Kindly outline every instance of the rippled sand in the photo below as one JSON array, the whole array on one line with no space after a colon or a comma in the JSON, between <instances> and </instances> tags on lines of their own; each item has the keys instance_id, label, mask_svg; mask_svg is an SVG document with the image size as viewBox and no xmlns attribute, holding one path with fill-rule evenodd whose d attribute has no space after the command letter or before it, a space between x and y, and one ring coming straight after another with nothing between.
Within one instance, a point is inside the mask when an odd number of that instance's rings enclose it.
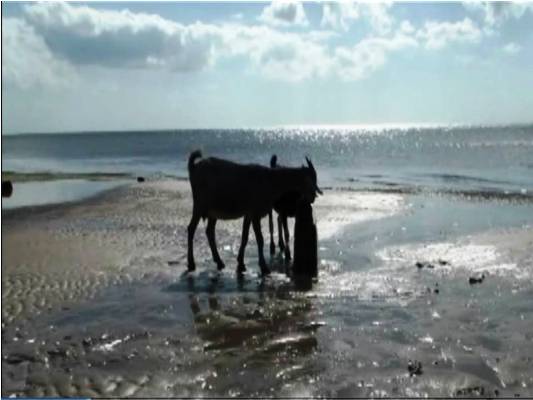
<instances>
[{"instance_id":1,"label":"rippled sand","mask_svg":"<svg viewBox=\"0 0 533 400\"><path fill-rule=\"evenodd\" d=\"M3 220L2 261L3 268L2 289L2 321L9 325L14 319L30 317L54 307L64 307L66 302L90 298L102 287L131 281L150 274L176 273L168 268L169 262L182 272L186 265L186 229L192 208L189 184L184 181L159 181L117 189L95 199L66 205L48 206L5 213ZM397 211L401 198L397 196L329 192L315 207L321 238L330 236L350 223L390 215ZM220 221L217 227L217 239L229 269L233 268L240 241L240 221ZM196 234L195 255L209 269L210 255L201 223ZM256 252L255 237L251 234L248 249L250 256ZM263 219L263 233L267 242L269 236Z\"/></svg>"},{"instance_id":2,"label":"rippled sand","mask_svg":"<svg viewBox=\"0 0 533 400\"><path fill-rule=\"evenodd\" d=\"M424 222L416 201L399 194L329 191L314 204L319 231L320 277L311 289L296 285L282 273L285 267L280 256L272 258L274 273L267 279L259 278L255 242L251 234L247 250L248 272L239 280L234 273L240 237L240 222L219 221L216 240L227 270L216 272L201 223L195 241L197 272L186 275L186 230L192 206L188 181L159 181L127 186L83 202L3 213L2 227L2 395L51 396L319 396L464 396L531 395L533 340L530 327L533 266L533 233L528 227L442 237L440 222L426 222L437 234L428 242L418 238L427 234L417 226ZM408 361L422 362L422 374L409 374ZM468 285L472 274L487 274L481 285ZM416 262L430 263L433 267L416 268ZM262 231L268 243L266 219Z\"/></svg>"},{"instance_id":3,"label":"rippled sand","mask_svg":"<svg viewBox=\"0 0 533 400\"><path fill-rule=\"evenodd\" d=\"M138 279L144 272L140 261L150 257L163 257L162 248L169 252L183 246L184 235L180 229L186 222L188 201L182 193L188 188L184 182L173 183L171 188L164 184L137 186L117 189L103 196L83 202L56 206L47 206L4 213L2 227L2 264L3 268L2 285L2 322L8 324L14 321L34 316L55 307L64 307L70 302L93 297L102 287Z\"/></svg>"}]
</instances>

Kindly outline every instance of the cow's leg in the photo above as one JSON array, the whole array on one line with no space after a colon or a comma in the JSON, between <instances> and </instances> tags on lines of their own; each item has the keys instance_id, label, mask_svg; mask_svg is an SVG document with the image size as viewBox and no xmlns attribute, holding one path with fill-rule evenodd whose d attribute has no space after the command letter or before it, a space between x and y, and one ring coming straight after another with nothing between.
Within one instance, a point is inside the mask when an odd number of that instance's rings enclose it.
<instances>
[{"instance_id":1,"label":"cow's leg","mask_svg":"<svg viewBox=\"0 0 533 400\"><path fill-rule=\"evenodd\" d=\"M191 218L190 222L188 226L188 270L193 272L196 268L194 259L193 248L193 242L196 229L200 219L200 215L193 208L193 214Z\"/></svg>"},{"instance_id":2,"label":"cow's leg","mask_svg":"<svg viewBox=\"0 0 533 400\"><path fill-rule=\"evenodd\" d=\"M255 217L252 219L252 223L255 235L258 248L259 266L263 275L267 275L270 274L270 271L266 264L263 253L263 238L261 230L261 221L259 217Z\"/></svg>"},{"instance_id":3,"label":"cow's leg","mask_svg":"<svg viewBox=\"0 0 533 400\"><path fill-rule=\"evenodd\" d=\"M244 255L246 246L248 241L249 231L251 220L247 215L243 219L243 223L241 243L237 259L238 262L237 271L239 274L247 270L244 263Z\"/></svg>"},{"instance_id":4,"label":"cow's leg","mask_svg":"<svg viewBox=\"0 0 533 400\"><path fill-rule=\"evenodd\" d=\"M213 218L208 218L208 223L206 229L206 233L211 251L213 259L217 265L218 270L221 270L225 268L225 266L220 257L216 246L215 229L217 219Z\"/></svg>"},{"instance_id":5,"label":"cow's leg","mask_svg":"<svg viewBox=\"0 0 533 400\"><path fill-rule=\"evenodd\" d=\"M280 251L284 251L285 247L283 237L283 233L282 218L281 214L278 214L278 242Z\"/></svg>"},{"instance_id":6,"label":"cow's leg","mask_svg":"<svg viewBox=\"0 0 533 400\"><path fill-rule=\"evenodd\" d=\"M273 215L272 217L273 212L272 209L269 213L269 220L270 240L270 254L273 255L275 254L275 246L273 236L274 227L273 226Z\"/></svg>"},{"instance_id":7,"label":"cow's leg","mask_svg":"<svg viewBox=\"0 0 533 400\"><path fill-rule=\"evenodd\" d=\"M290 248L290 236L288 226L288 217L284 215L283 220L283 224L285 239L285 247L284 252L286 261L288 261L291 259Z\"/></svg>"}]
</instances>

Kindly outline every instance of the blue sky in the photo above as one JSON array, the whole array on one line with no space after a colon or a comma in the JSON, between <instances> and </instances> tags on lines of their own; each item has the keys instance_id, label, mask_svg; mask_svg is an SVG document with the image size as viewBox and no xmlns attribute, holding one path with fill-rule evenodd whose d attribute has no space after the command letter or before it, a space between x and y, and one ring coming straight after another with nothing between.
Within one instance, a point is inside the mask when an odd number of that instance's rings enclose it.
<instances>
[{"instance_id":1,"label":"blue sky","mask_svg":"<svg viewBox=\"0 0 533 400\"><path fill-rule=\"evenodd\" d=\"M157 3L127 2L105 3L2 3L2 133L148 129L263 127L286 125L339 125L411 123L470 124L531 123L533 119L533 3L363 3L301 2L281 0L270 3Z\"/></svg>"}]
</instances>

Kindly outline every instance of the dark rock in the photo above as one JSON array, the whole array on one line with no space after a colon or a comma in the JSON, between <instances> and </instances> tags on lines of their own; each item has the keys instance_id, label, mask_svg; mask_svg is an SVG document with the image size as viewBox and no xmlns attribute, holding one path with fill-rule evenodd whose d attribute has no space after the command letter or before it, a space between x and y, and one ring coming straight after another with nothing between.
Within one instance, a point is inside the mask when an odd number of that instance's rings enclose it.
<instances>
[{"instance_id":1,"label":"dark rock","mask_svg":"<svg viewBox=\"0 0 533 400\"><path fill-rule=\"evenodd\" d=\"M15 365L24 362L34 362L37 360L34 356L26 354L20 353L15 353L5 356L4 359L7 364Z\"/></svg>"},{"instance_id":2,"label":"dark rock","mask_svg":"<svg viewBox=\"0 0 533 400\"><path fill-rule=\"evenodd\" d=\"M483 275L482 273L481 277L470 277L469 280L469 284L471 285L478 284L482 283L485 277L484 273Z\"/></svg>"},{"instance_id":3,"label":"dark rock","mask_svg":"<svg viewBox=\"0 0 533 400\"><path fill-rule=\"evenodd\" d=\"M50 357L55 358L66 358L68 355L68 350L60 349L53 349L48 351L47 352L47 353Z\"/></svg>"},{"instance_id":4,"label":"dark rock","mask_svg":"<svg viewBox=\"0 0 533 400\"><path fill-rule=\"evenodd\" d=\"M438 262L438 264L442 266L451 264L449 262L445 260L439 259Z\"/></svg>"},{"instance_id":5,"label":"dark rock","mask_svg":"<svg viewBox=\"0 0 533 400\"><path fill-rule=\"evenodd\" d=\"M140 183L145 182L145 178L141 176L137 177L137 182L138 182Z\"/></svg>"},{"instance_id":6,"label":"dark rock","mask_svg":"<svg viewBox=\"0 0 533 400\"><path fill-rule=\"evenodd\" d=\"M427 268L429 269L433 269L434 267L434 265L428 262L419 262L421 261L417 262L416 261L415 266L419 269Z\"/></svg>"},{"instance_id":7,"label":"dark rock","mask_svg":"<svg viewBox=\"0 0 533 400\"><path fill-rule=\"evenodd\" d=\"M6 197L8 198L12 195L13 189L13 185L11 181L9 180L5 180L7 181L2 181L2 197Z\"/></svg>"},{"instance_id":8,"label":"dark rock","mask_svg":"<svg viewBox=\"0 0 533 400\"><path fill-rule=\"evenodd\" d=\"M483 396L485 391L484 387L480 386L475 386L477 387L470 387L456 390L456 396L470 396L468 397L475 396Z\"/></svg>"},{"instance_id":9,"label":"dark rock","mask_svg":"<svg viewBox=\"0 0 533 400\"><path fill-rule=\"evenodd\" d=\"M422 370L422 366L421 362L414 360L416 361L413 361L409 360L408 365L408 369L410 376L421 375L422 375L423 371Z\"/></svg>"}]
</instances>

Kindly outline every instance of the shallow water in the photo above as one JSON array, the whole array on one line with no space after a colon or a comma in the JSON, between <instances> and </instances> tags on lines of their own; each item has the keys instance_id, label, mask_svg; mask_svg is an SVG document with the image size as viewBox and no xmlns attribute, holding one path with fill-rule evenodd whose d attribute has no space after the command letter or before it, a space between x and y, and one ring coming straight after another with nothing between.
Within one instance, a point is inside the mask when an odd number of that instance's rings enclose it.
<instances>
[{"instance_id":1,"label":"shallow water","mask_svg":"<svg viewBox=\"0 0 533 400\"><path fill-rule=\"evenodd\" d=\"M4 373L8 378L2 394L120 396L327 396L346 397L369 396L497 396L532 395L533 376L532 293L533 259L515 258L491 245L476 241L479 234L495 228L509 228L531 234L533 205L508 202L476 202L439 196L406 196L404 207L380 219L354 223L319 241L320 279L311 287L297 286L283 274L282 260L274 258L275 273L263 280L257 274L255 251L248 251L248 271L241 280L235 276L231 262L221 274L208 259L199 260L197 273L182 275L182 265L164 267L148 258L144 260L145 277L140 281L108 288L96 298L79 306L43 314L27 324L5 326L3 338ZM234 250L221 235L222 258L234 259ZM482 284L469 285L470 276L487 275ZM421 363L422 369L410 375L408 362ZM417 268L416 262L430 263L432 267Z\"/></svg>"},{"instance_id":2,"label":"shallow water","mask_svg":"<svg viewBox=\"0 0 533 400\"><path fill-rule=\"evenodd\" d=\"M277 153L281 163L299 164L294 155L311 155L319 172L319 185L333 187L332 196L318 199L315 209L318 215L321 201L327 212L318 222L320 269L318 283L293 282L285 276L281 258L274 258L275 273L267 279L259 278L253 242L247 253L248 273L238 280L233 265L239 240L238 233L221 223L217 228L219 248L228 268L222 273L216 272L205 243L197 249L197 272L183 276L183 254L171 265L166 264L186 242L172 221L177 199L171 188L164 193L139 184L124 202L134 217L119 208L112 216L101 217L96 208L61 227L61 218L50 223L61 235L92 238L129 250L119 270L129 279L110 277L100 270L92 280L116 281L116 285L90 285L96 297L77 305L64 302L62 309L41 310L39 299L29 293L32 308L44 312L32 318L2 325L2 394L92 396L339 396L498 396L533 395L532 275L531 234L533 223L533 151L532 126L507 127L454 127L369 129L345 128L156 132L68 135L34 135L3 138L2 168L22 172L120 172L152 178L165 174L185 176L188 153L199 146L206 154L268 165L270 154ZM30 202L59 200L72 190L72 201L86 195L87 183L53 181L44 186L28 186ZM93 192L117 182L91 182ZM485 275L483 283L471 285L468 280ZM24 193L24 184L15 184L15 194ZM85 287L73 278L66 287ZM142 278L132 279L132 265ZM73 241L82 252L85 243ZM506 239L507 229L515 235Z\"/></svg>"},{"instance_id":3,"label":"shallow water","mask_svg":"<svg viewBox=\"0 0 533 400\"><path fill-rule=\"evenodd\" d=\"M15 183L13 193L11 197L2 199L2 209L9 209L30 206L34 206L54 204L81 200L93 196L110 189L127 183L123 180L117 180L106 182L89 181L82 179L69 179L65 180L57 180L37 182L27 182Z\"/></svg>"}]
</instances>

